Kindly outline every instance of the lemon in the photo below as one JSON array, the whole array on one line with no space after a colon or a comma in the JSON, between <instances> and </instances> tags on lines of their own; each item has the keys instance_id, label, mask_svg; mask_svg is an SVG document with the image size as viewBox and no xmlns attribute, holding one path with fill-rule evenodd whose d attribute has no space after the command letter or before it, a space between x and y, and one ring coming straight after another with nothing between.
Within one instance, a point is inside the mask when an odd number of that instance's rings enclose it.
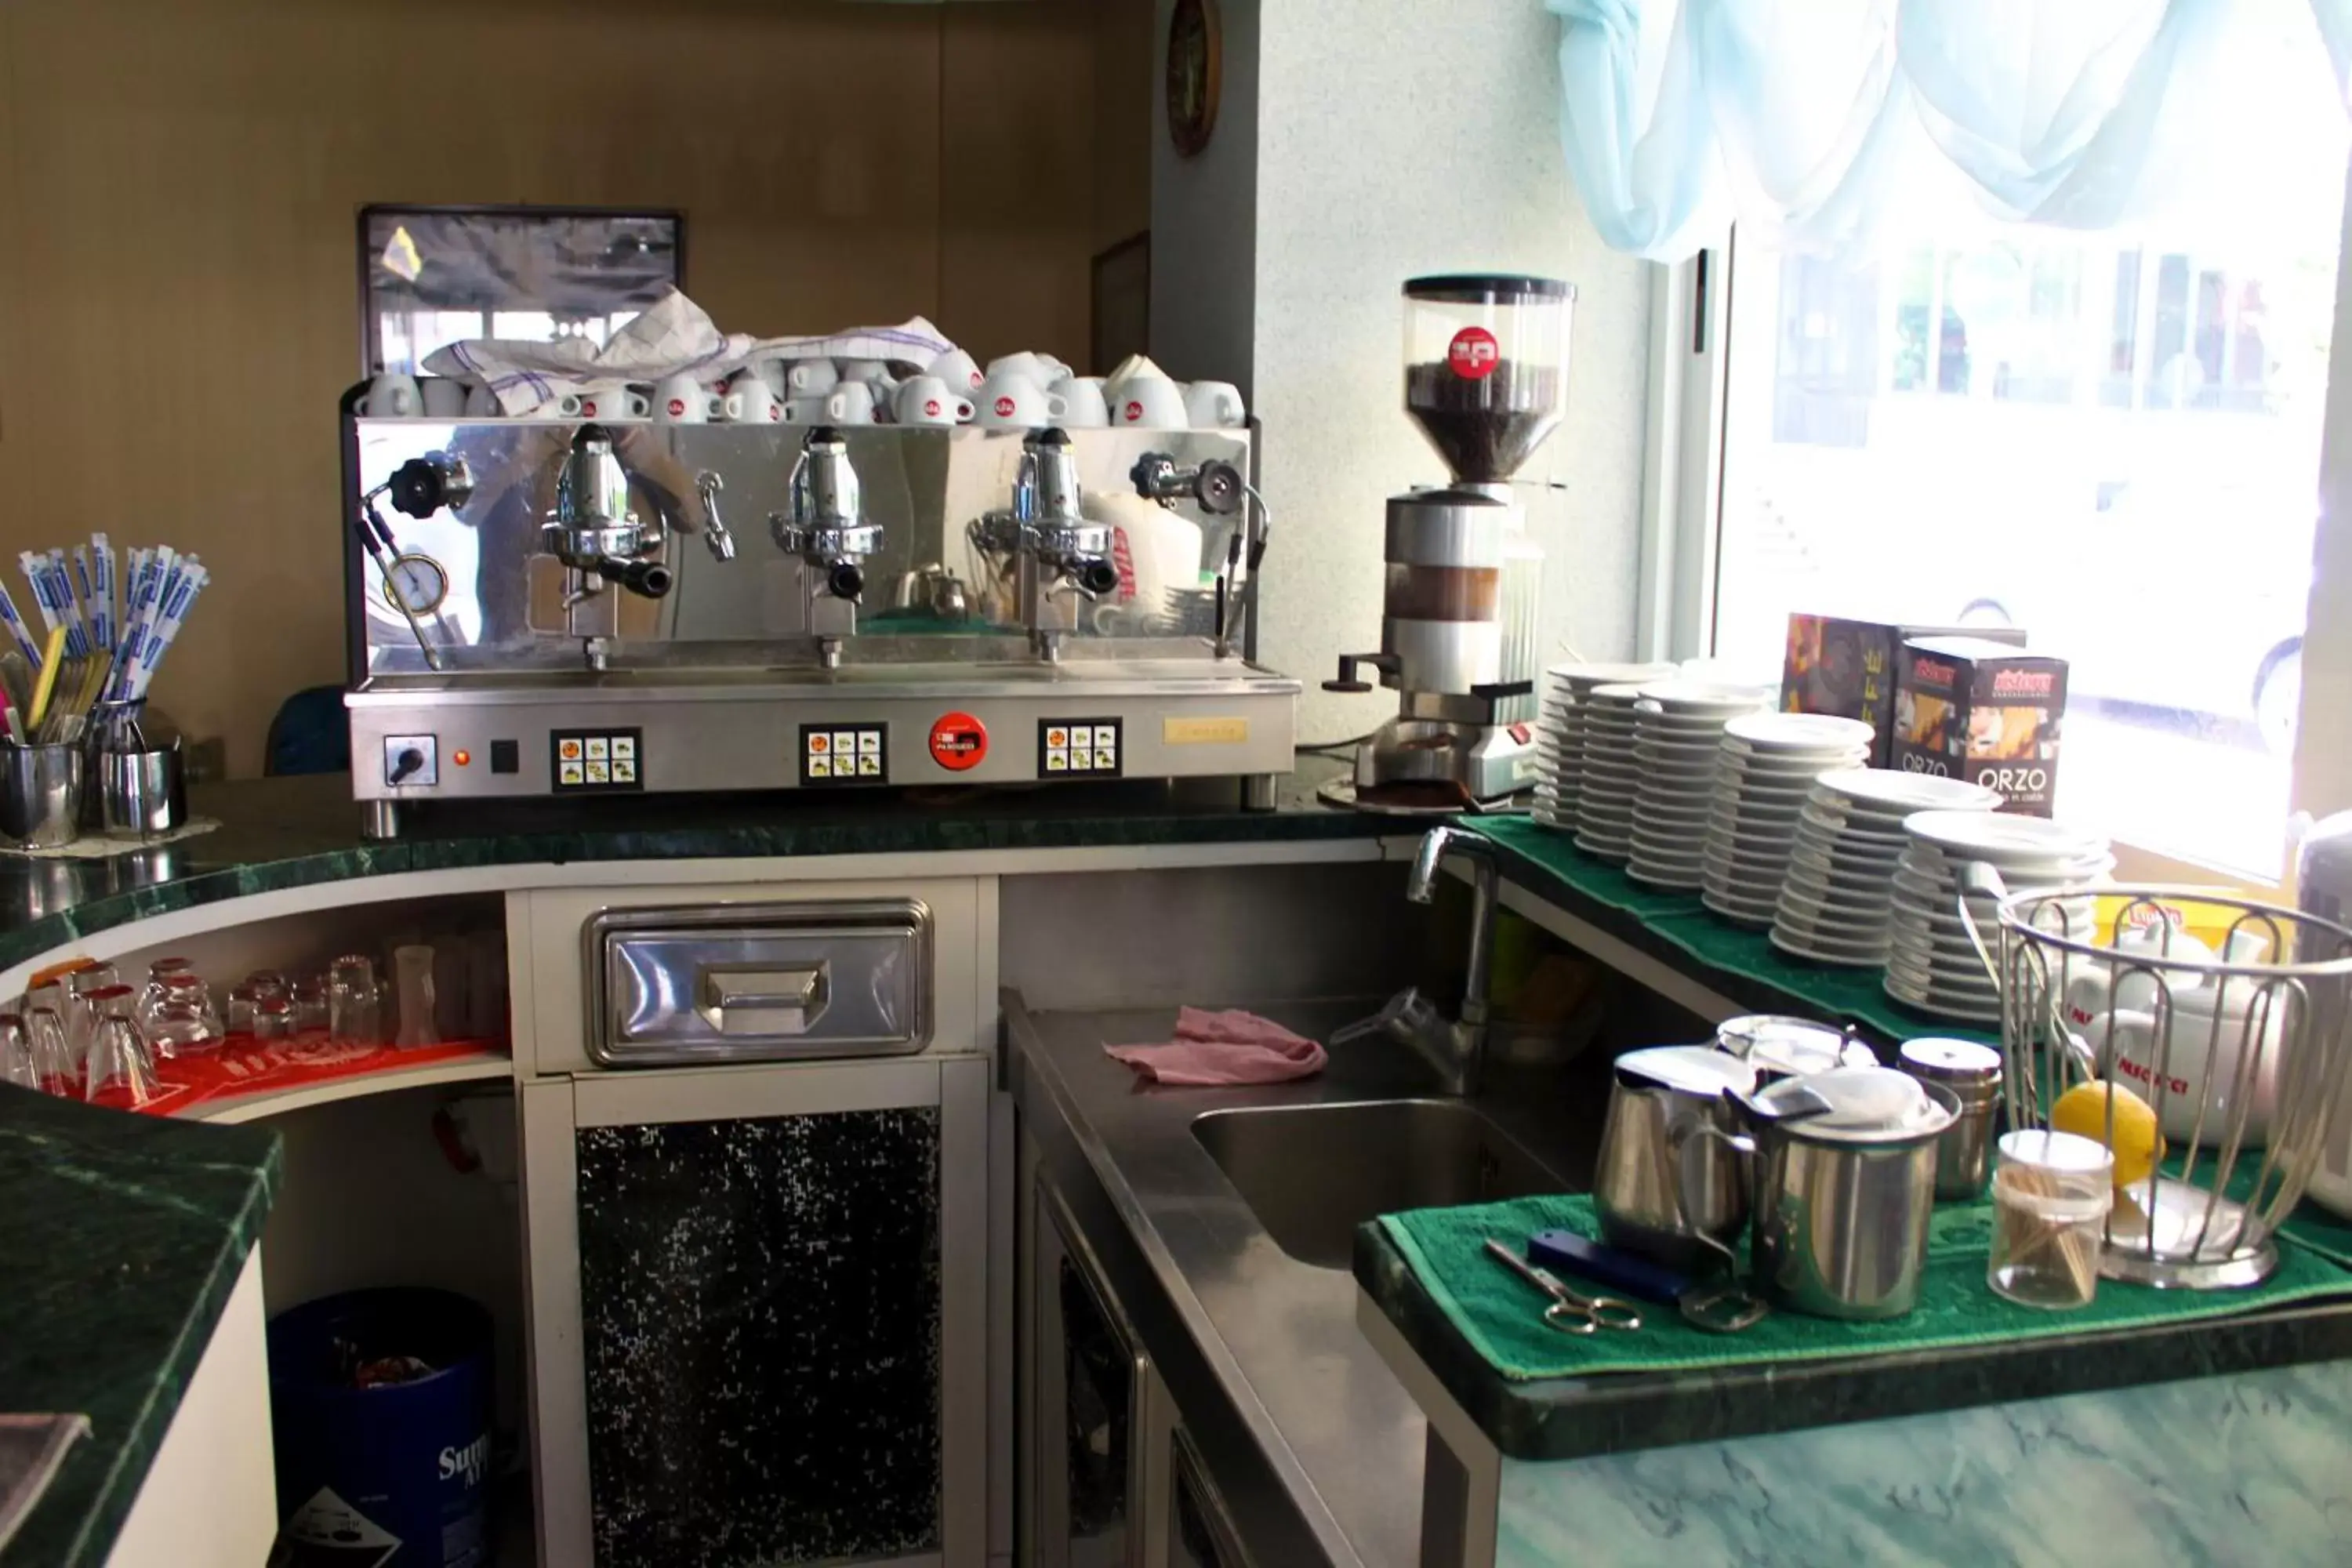
<instances>
[{"instance_id":1,"label":"lemon","mask_svg":"<svg viewBox=\"0 0 2352 1568\"><path fill-rule=\"evenodd\" d=\"M2080 1135L2099 1142L2108 1142L2106 1121L2111 1100L2113 1107L2113 1183L2118 1189L2144 1182L2164 1148L2153 1109L2129 1088L2091 1079L2069 1089L2054 1103L2050 1115L2051 1130Z\"/></svg>"}]
</instances>

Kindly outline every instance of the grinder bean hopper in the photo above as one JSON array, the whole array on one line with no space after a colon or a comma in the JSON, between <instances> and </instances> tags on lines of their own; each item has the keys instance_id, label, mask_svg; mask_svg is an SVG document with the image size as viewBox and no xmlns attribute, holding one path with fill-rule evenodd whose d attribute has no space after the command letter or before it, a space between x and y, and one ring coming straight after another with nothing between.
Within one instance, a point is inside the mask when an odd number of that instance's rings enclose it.
<instances>
[{"instance_id":1,"label":"grinder bean hopper","mask_svg":"<svg viewBox=\"0 0 2352 1568\"><path fill-rule=\"evenodd\" d=\"M1404 408L1448 466L1451 480L1389 498L1385 515L1386 593L1379 653L1343 655L1328 691L1369 692L1368 671L1400 696L1399 712L1358 749L1353 775L1321 791L1332 802L1389 811L1450 811L1499 801L1533 782L1534 686L1539 656L1535 626L1544 554L1525 534L1525 511L1513 496L1509 480L1562 419L1574 288L1562 280L1512 275L1447 275L1415 279L1405 283Z\"/></svg>"}]
</instances>

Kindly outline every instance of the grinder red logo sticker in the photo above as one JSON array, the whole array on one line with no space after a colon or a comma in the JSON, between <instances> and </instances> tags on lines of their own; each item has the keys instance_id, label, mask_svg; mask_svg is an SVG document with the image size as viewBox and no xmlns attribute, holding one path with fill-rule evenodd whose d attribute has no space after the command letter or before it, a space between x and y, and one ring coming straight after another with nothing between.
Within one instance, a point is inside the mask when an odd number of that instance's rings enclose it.
<instances>
[{"instance_id":1,"label":"grinder red logo sticker","mask_svg":"<svg viewBox=\"0 0 2352 1568\"><path fill-rule=\"evenodd\" d=\"M989 744L986 730L980 721L968 713L958 711L942 715L931 727L929 737L929 749L935 763L949 771L967 771L983 760Z\"/></svg>"},{"instance_id":2,"label":"grinder red logo sticker","mask_svg":"<svg viewBox=\"0 0 2352 1568\"><path fill-rule=\"evenodd\" d=\"M1474 325L1463 328L1451 340L1447 355L1449 366L1458 377L1474 380L1483 379L1494 372L1499 362L1499 349L1495 336L1485 328Z\"/></svg>"},{"instance_id":3,"label":"grinder red logo sticker","mask_svg":"<svg viewBox=\"0 0 2352 1568\"><path fill-rule=\"evenodd\" d=\"M994 410L999 417L1009 417L1013 416L1016 405L1013 398L1008 395L1000 395L994 402Z\"/></svg>"},{"instance_id":4,"label":"grinder red logo sticker","mask_svg":"<svg viewBox=\"0 0 2352 1568\"><path fill-rule=\"evenodd\" d=\"M674 418L681 416L685 414L687 406L686 401L682 398L673 397L667 401L667 411L670 416Z\"/></svg>"}]
</instances>

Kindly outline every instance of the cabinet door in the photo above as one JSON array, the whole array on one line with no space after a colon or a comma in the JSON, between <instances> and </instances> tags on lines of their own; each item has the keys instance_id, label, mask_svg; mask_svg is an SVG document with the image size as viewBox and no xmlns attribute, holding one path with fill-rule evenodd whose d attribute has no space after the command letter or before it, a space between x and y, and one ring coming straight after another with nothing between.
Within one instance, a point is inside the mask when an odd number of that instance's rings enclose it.
<instances>
[{"instance_id":1,"label":"cabinet door","mask_svg":"<svg viewBox=\"0 0 2352 1568\"><path fill-rule=\"evenodd\" d=\"M966 1184L982 1182L983 1068L974 1065L970 1096L941 1086L964 1075L928 1063L899 1068L723 1068L579 1079L566 1136L576 1273L573 1349L535 1333L541 1350L576 1360L537 1373L578 1379L577 1438L541 1429L544 1560L615 1568L735 1568L755 1564L967 1557L949 1539L950 1447L964 1469L981 1466L978 1401L952 1396L948 1383L985 1378L946 1322L962 1296L978 1313L977 1253L953 1240L957 1211L976 1202L941 1178L960 1158ZM556 1473L584 1470L584 1509L556 1497ZM586 1550L566 1558L556 1548L568 1531Z\"/></svg>"}]
</instances>

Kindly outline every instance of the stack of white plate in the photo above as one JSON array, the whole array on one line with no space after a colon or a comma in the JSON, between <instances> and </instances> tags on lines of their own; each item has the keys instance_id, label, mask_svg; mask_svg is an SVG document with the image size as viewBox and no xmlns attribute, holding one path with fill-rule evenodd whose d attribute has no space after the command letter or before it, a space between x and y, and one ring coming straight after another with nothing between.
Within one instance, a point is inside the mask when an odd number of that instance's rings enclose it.
<instances>
[{"instance_id":1,"label":"stack of white plate","mask_svg":"<svg viewBox=\"0 0 2352 1568\"><path fill-rule=\"evenodd\" d=\"M1572 833L1577 829L1576 811L1580 787L1582 733L1578 711L1587 693L1599 685L1657 680L1674 673L1674 666L1662 664L1570 662L1547 668L1538 721L1538 738L1536 749L1538 772L1531 813L1533 819L1543 826Z\"/></svg>"},{"instance_id":2,"label":"stack of white plate","mask_svg":"<svg viewBox=\"0 0 2352 1568\"><path fill-rule=\"evenodd\" d=\"M1903 823L1915 813L1936 810L1992 812L2001 802L1996 791L1946 777L1856 767L1822 773L1800 810L1797 831L1776 905L1770 941L1783 951L1828 963L1854 967L1878 967L1888 953L1893 879L1898 860L1909 843Z\"/></svg>"},{"instance_id":3,"label":"stack of white plate","mask_svg":"<svg viewBox=\"0 0 2352 1568\"><path fill-rule=\"evenodd\" d=\"M1757 713L1765 700L1754 688L1686 679L1670 679L1643 685L1635 712L1633 756L1638 780L1634 797L1628 876L1654 886L1693 889L1701 887L1707 816L1713 796L1720 745L1727 723Z\"/></svg>"},{"instance_id":4,"label":"stack of white plate","mask_svg":"<svg viewBox=\"0 0 2352 1568\"><path fill-rule=\"evenodd\" d=\"M1715 911L1738 923L1761 928L1771 924L1804 800L1822 772L1855 768L1866 757L1873 734L1870 725L1855 720L1800 713L1758 713L1733 720L1725 728L1703 851L1703 901Z\"/></svg>"},{"instance_id":5,"label":"stack of white plate","mask_svg":"<svg viewBox=\"0 0 2352 1568\"><path fill-rule=\"evenodd\" d=\"M1890 996L1937 1016L1989 1025L2000 1023L1999 988L1970 942L1959 915L1961 870L1971 860L1992 865L2010 890L2092 886L2116 863L2105 838L2041 817L1928 810L1906 818L1907 843L1895 869L1885 989ZM2089 940L2095 928L2096 895L2089 892L2042 908L2042 923ZM1992 897L1970 893L1968 907L1990 952L1999 954L1997 915Z\"/></svg>"},{"instance_id":6,"label":"stack of white plate","mask_svg":"<svg viewBox=\"0 0 2352 1568\"><path fill-rule=\"evenodd\" d=\"M1607 683L1586 691L1578 710L1580 736L1575 845L1598 858L1622 864L1630 858L1633 806L1640 778L1634 756L1635 708L1643 689L1634 683Z\"/></svg>"}]
</instances>

